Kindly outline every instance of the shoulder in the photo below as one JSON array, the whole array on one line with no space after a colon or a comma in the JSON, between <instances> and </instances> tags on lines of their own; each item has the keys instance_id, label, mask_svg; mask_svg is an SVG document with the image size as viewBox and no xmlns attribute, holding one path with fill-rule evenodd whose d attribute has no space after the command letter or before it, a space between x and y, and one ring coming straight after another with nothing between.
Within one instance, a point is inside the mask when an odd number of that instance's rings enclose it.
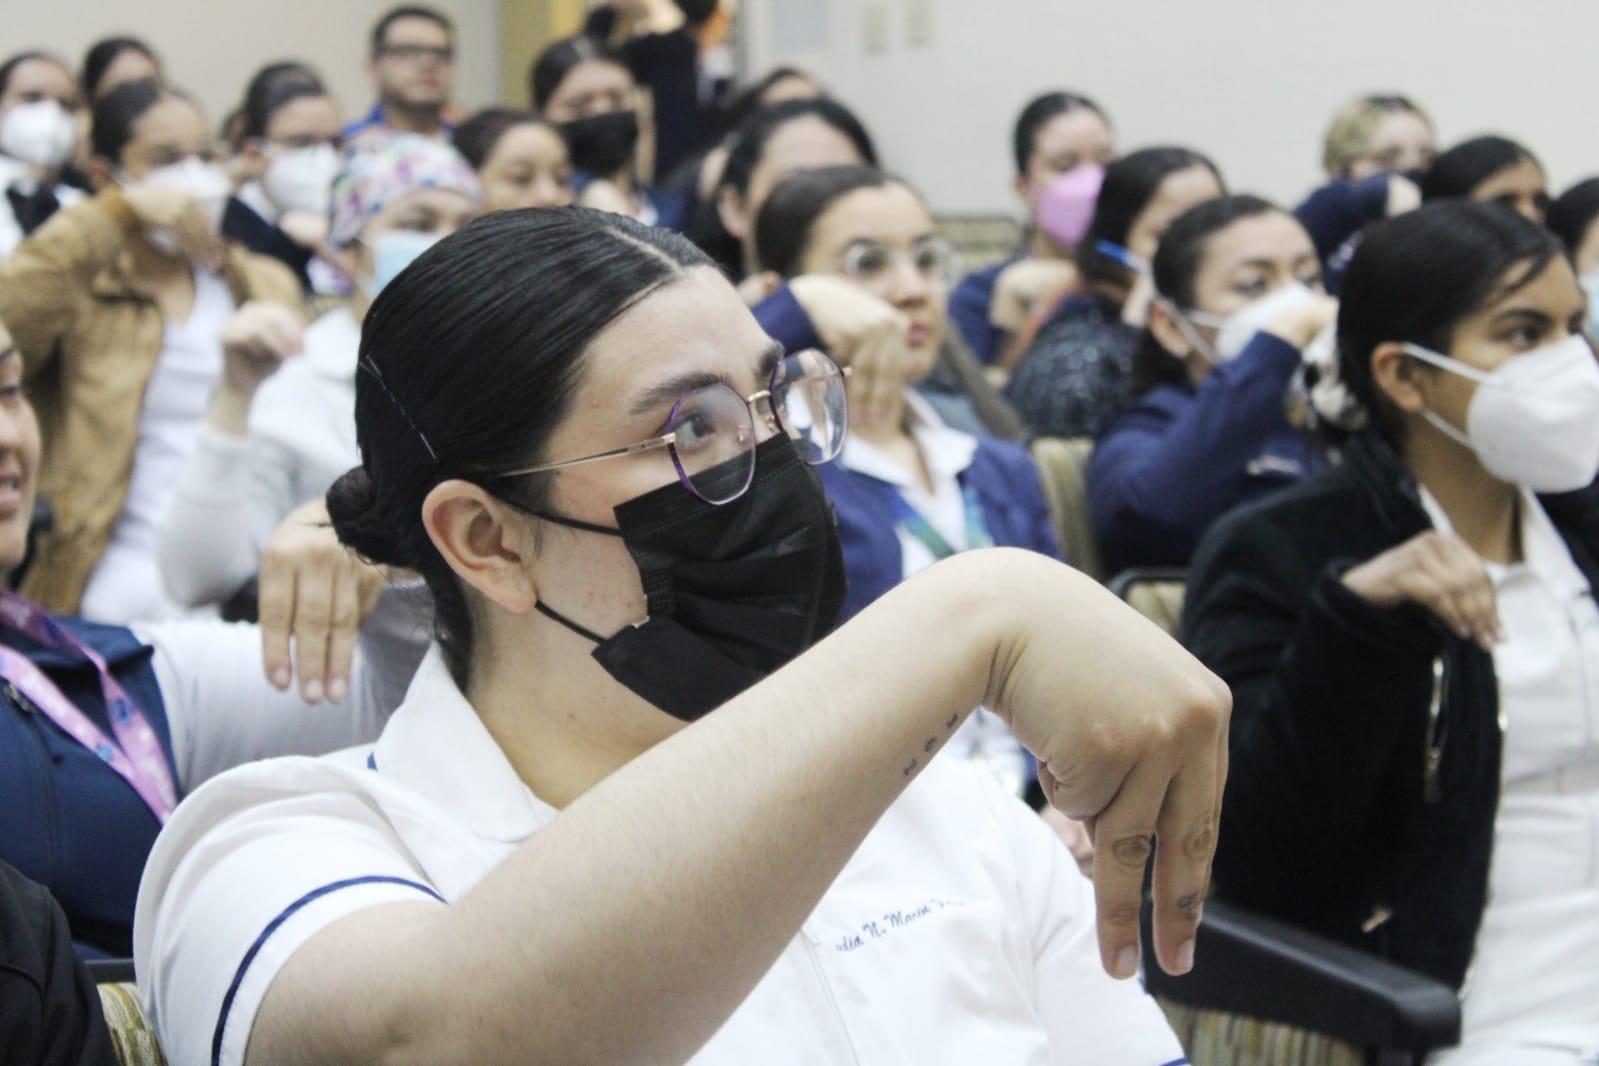
<instances>
[{"instance_id":1,"label":"shoulder","mask_svg":"<svg viewBox=\"0 0 1599 1066\"><path fill-rule=\"evenodd\" d=\"M1349 553L1368 554L1371 540L1379 536L1380 521L1367 495L1343 469L1333 468L1254 503L1243 505L1220 518L1202 540L1191 565L1191 588L1268 570L1281 571L1292 570L1314 575L1330 560Z\"/></svg>"},{"instance_id":2,"label":"shoulder","mask_svg":"<svg viewBox=\"0 0 1599 1066\"><path fill-rule=\"evenodd\" d=\"M1194 405L1196 398L1192 391L1175 385L1158 385L1139 397L1113 417L1107 424L1102 443L1123 434L1162 428L1177 418Z\"/></svg>"},{"instance_id":3,"label":"shoulder","mask_svg":"<svg viewBox=\"0 0 1599 1066\"><path fill-rule=\"evenodd\" d=\"M1030 453L1019 444L991 437L979 436L976 442L971 469L976 473L998 476L1008 481L1022 484L1037 483L1037 467Z\"/></svg>"},{"instance_id":4,"label":"shoulder","mask_svg":"<svg viewBox=\"0 0 1599 1066\"><path fill-rule=\"evenodd\" d=\"M92 649L111 662L146 652L151 647L128 627L93 622L74 616L52 616L59 626L82 644Z\"/></svg>"}]
</instances>

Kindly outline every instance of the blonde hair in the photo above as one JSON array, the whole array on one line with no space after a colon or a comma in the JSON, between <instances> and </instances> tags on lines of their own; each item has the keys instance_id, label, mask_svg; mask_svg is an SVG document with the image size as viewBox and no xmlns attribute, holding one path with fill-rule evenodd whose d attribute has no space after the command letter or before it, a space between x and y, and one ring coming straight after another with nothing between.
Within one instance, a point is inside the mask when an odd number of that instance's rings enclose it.
<instances>
[{"instance_id":1,"label":"blonde hair","mask_svg":"<svg viewBox=\"0 0 1599 1066\"><path fill-rule=\"evenodd\" d=\"M1355 99L1336 112L1325 137L1322 163L1328 174L1339 176L1346 175L1355 162L1367 153L1374 130L1385 116L1398 112L1410 112L1432 127L1432 121L1429 115L1408 97L1397 94L1370 94Z\"/></svg>"}]
</instances>

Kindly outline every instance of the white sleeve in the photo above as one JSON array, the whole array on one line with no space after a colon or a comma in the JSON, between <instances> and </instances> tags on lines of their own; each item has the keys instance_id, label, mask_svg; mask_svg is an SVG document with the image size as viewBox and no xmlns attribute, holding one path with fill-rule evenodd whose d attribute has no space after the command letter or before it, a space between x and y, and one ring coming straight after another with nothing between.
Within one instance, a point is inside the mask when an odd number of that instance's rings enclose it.
<instances>
[{"instance_id":1,"label":"white sleeve","mask_svg":"<svg viewBox=\"0 0 1599 1066\"><path fill-rule=\"evenodd\" d=\"M407 590L389 589L363 629L352 667L349 696L343 704L307 705L294 687L280 693L265 678L259 627L199 620L135 626L138 635L155 649L153 662L169 725L180 792L188 793L219 772L253 760L288 754L318 755L376 739L389 715L399 704L427 646L425 600Z\"/></svg>"},{"instance_id":2,"label":"white sleeve","mask_svg":"<svg viewBox=\"0 0 1599 1066\"><path fill-rule=\"evenodd\" d=\"M369 796L350 788L328 787L327 772L312 760L288 759L260 764L218 780L183 803L159 837L141 883L135 923L135 958L141 996L169 1061L176 1066L242 1063L258 1009L278 972L304 943L339 919L374 905L443 902Z\"/></svg>"},{"instance_id":3,"label":"white sleeve","mask_svg":"<svg viewBox=\"0 0 1599 1066\"><path fill-rule=\"evenodd\" d=\"M294 501L292 459L283 448L254 434L246 437L229 437L203 426L195 448L173 488L157 529L157 560L167 593L183 605L194 606L224 602L257 573L261 550L279 522L300 501Z\"/></svg>"},{"instance_id":4,"label":"white sleeve","mask_svg":"<svg viewBox=\"0 0 1599 1066\"><path fill-rule=\"evenodd\" d=\"M1100 965L1093 884L1082 875L1066 847L1033 811L995 789L986 789L1014 857L1023 909L1036 959L1038 1011L1049 1037L1052 1065L1089 1064L1112 1066L1171 1066L1189 1061L1159 1007L1136 980L1118 981L1108 976Z\"/></svg>"}]
</instances>

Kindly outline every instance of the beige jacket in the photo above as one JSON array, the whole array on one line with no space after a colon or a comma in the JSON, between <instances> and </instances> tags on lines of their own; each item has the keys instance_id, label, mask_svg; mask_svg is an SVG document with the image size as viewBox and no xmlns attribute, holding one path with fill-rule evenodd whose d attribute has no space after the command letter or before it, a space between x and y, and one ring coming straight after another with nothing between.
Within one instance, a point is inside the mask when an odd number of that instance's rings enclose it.
<instances>
[{"instance_id":1,"label":"beige jacket","mask_svg":"<svg viewBox=\"0 0 1599 1066\"><path fill-rule=\"evenodd\" d=\"M130 480L144 392L162 349L165 327L156 304L134 291L125 272L126 242L141 224L115 188L59 212L28 239L0 269L0 315L23 357L26 391L38 413L43 447L38 494L54 508L54 529L40 538L20 591L52 611L73 614L120 515ZM230 246L222 272L236 304L267 298L300 311L302 300L298 279L279 262Z\"/></svg>"}]
</instances>

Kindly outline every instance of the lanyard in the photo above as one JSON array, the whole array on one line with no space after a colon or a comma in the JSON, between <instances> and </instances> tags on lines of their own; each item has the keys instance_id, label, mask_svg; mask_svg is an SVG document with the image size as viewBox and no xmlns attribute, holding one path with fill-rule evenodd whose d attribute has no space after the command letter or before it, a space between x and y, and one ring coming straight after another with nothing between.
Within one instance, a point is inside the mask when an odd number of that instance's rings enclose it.
<instances>
[{"instance_id":1,"label":"lanyard","mask_svg":"<svg viewBox=\"0 0 1599 1066\"><path fill-rule=\"evenodd\" d=\"M154 731L144 713L111 674L103 657L67 633L41 608L13 592L0 592L0 627L13 629L48 647L73 653L92 664L98 672L107 712L116 739L108 738L28 657L0 644L0 678L14 694L19 694L124 778L164 825L177 802L172 773Z\"/></svg>"},{"instance_id":2,"label":"lanyard","mask_svg":"<svg viewBox=\"0 0 1599 1066\"><path fill-rule=\"evenodd\" d=\"M936 561L946 559L958 553L927 518L910 505L896 488L893 494L894 521L908 534L928 548ZM974 489L969 485L963 487L962 492L966 525L968 550L992 546L980 502Z\"/></svg>"}]
</instances>

